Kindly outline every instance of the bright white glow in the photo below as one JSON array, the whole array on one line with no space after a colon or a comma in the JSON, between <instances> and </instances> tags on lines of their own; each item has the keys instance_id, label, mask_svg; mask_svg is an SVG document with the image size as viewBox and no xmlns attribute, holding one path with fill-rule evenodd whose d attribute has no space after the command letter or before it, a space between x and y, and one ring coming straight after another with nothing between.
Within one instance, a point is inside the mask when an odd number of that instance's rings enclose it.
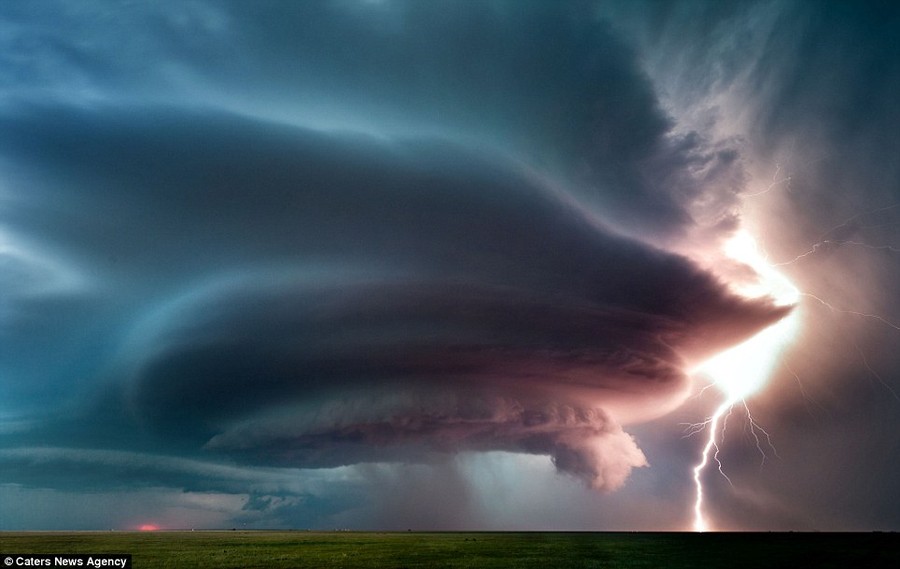
<instances>
[{"instance_id":1,"label":"bright white glow","mask_svg":"<svg viewBox=\"0 0 900 569\"><path fill-rule=\"evenodd\" d=\"M783 350L795 335L799 325L798 314L792 314L777 323L767 328L743 343L718 354L700 366L698 370L713 380L715 386L721 390L730 400L737 401L757 392L765 385Z\"/></svg>"},{"instance_id":2,"label":"bright white glow","mask_svg":"<svg viewBox=\"0 0 900 569\"><path fill-rule=\"evenodd\" d=\"M709 377L714 383L730 400L737 401L757 392L763 387L782 352L795 335L799 327L799 316L795 311L788 316L740 344L720 353L698 366L697 371ZM770 297L780 306L795 305L802 295L788 279L773 269L759 251L754 240L749 234L742 231L726 244L725 253L730 257L751 267L759 277L754 282L741 284L735 287L742 295L753 298Z\"/></svg>"},{"instance_id":3,"label":"bright white glow","mask_svg":"<svg viewBox=\"0 0 900 569\"><path fill-rule=\"evenodd\" d=\"M775 270L766 257L760 252L755 240L749 233L743 231L738 233L724 245L724 253L732 259L750 267L756 272L757 278L752 282L733 286L737 292L745 297L754 298L769 297L779 306L787 306L796 304L800 299L801 293L786 277Z\"/></svg>"},{"instance_id":4,"label":"bright white glow","mask_svg":"<svg viewBox=\"0 0 900 569\"><path fill-rule=\"evenodd\" d=\"M696 370L710 378L715 386L725 394L726 399L705 423L709 434L701 455L701 461L693 468L693 478L696 489L693 526L695 531L706 531L710 528L703 511L703 488L701 474L709 463L712 450L718 451L717 437L723 417L735 404L764 387L782 352L794 337L799 327L799 315L792 311L788 316L760 332L748 340L718 354L702 364ZM779 306L792 306L799 301L801 294L786 277L775 271L760 252L754 239L747 232L741 232L726 244L724 251L729 257L750 267L755 271L757 278L752 282L738 284L733 287L741 295L752 298L769 297Z\"/></svg>"}]
</instances>

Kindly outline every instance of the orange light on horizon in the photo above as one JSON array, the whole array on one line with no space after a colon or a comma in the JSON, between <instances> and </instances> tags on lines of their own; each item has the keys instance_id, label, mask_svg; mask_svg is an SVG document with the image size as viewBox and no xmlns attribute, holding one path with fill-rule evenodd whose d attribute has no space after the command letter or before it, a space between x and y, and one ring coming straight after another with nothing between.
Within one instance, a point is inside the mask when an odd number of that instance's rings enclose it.
<instances>
[{"instance_id":1,"label":"orange light on horizon","mask_svg":"<svg viewBox=\"0 0 900 569\"><path fill-rule=\"evenodd\" d=\"M158 525L152 524L143 524L138 527L139 531L156 531L160 529Z\"/></svg>"}]
</instances>

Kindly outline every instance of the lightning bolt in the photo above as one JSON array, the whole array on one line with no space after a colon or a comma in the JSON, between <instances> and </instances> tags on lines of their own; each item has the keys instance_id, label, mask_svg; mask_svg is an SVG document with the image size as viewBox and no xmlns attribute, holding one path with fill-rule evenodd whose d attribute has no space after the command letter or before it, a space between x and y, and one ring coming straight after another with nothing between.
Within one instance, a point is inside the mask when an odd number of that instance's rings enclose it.
<instances>
[{"instance_id":1,"label":"lightning bolt","mask_svg":"<svg viewBox=\"0 0 900 569\"><path fill-rule=\"evenodd\" d=\"M776 189L780 184L786 184L788 188L793 177L789 175L779 178L781 170L781 165L776 163L776 169L771 182L765 189L754 193L743 194L744 198L754 197L766 194Z\"/></svg>"},{"instance_id":2,"label":"lightning bolt","mask_svg":"<svg viewBox=\"0 0 900 569\"><path fill-rule=\"evenodd\" d=\"M763 387L770 376L782 351L790 344L799 328L800 314L795 310L782 320L759 333L751 339L716 356L699 366L694 372L706 376L710 381L697 396L713 386L723 393L724 398L712 414L702 422L687 424L685 437L689 437L705 431L706 437L699 459L692 469L695 494L693 509L693 530L703 532L714 528L704 508L704 472L714 463L719 474L733 487L732 481L726 474L719 456L720 446L724 442L728 419L739 404L745 411L750 431L762 458L761 468L766 460L765 446L778 456L769 434L753 418L746 398ZM900 322L891 320L878 314L839 307L810 292L801 292L776 268L793 265L817 255L846 248L860 249L888 255L900 253L900 245L866 242L865 238L851 238L851 234L860 230L892 225L896 222L884 222L884 215L900 208L899 202L858 212L828 229L804 251L786 261L771 263L759 251L752 237L746 232L739 233L725 246L725 255L750 267L757 273L759 283L742 289L735 287L735 291L743 296L772 298L778 305L797 306L802 298L812 301L836 314L843 314L873 321L900 332ZM776 163L775 171L769 183L754 193L743 194L743 198L762 196L783 188L791 192L792 173L783 174L782 164ZM854 344L865 367L898 401L900 396L871 365L860 347ZM788 371L795 379L805 400L809 400L799 376L785 361Z\"/></svg>"},{"instance_id":3,"label":"lightning bolt","mask_svg":"<svg viewBox=\"0 0 900 569\"><path fill-rule=\"evenodd\" d=\"M765 385L781 353L791 342L799 327L799 315L793 310L786 318L764 330L746 342L717 355L694 370L712 380L703 390L713 386L723 393L724 399L709 418L702 422L688 425L686 437L707 431L707 436L698 461L693 468L693 480L696 489L693 526L694 531L708 531L713 527L704 509L703 473L715 461L719 473L733 486L731 479L726 475L719 457L720 445L724 440L728 418L739 403L747 415L749 427L764 464L766 459L765 445L777 456L777 452L767 431L754 420L746 398ZM892 321L878 314L839 307L810 292L801 292L776 268L792 265L819 253L850 247L888 254L900 252L900 247L889 244L873 244L857 239L846 238L848 232L885 225L880 215L900 208L900 202L859 212L825 231L808 249L789 260L773 264L759 251L753 238L747 232L740 232L727 244L724 251L727 256L752 268L757 273L758 283L735 290L740 294L751 297L767 296L777 304L795 306L802 299L809 299L835 313L850 315L874 321L900 332L900 322ZM781 166L778 164L770 184L761 191L744 197L750 197L768 193L791 182L791 175L781 176ZM900 395L871 366L858 344L857 349L866 369L899 401ZM799 376L789 369L806 398Z\"/></svg>"},{"instance_id":4,"label":"lightning bolt","mask_svg":"<svg viewBox=\"0 0 900 569\"><path fill-rule=\"evenodd\" d=\"M694 507L694 518L693 527L694 531L704 532L710 529L703 510L703 499L704 495L701 475L709 463L710 452L715 448L714 459L718 465L719 472L730 482L731 481L724 472L721 463L718 458L719 449L716 437L719 424L726 412L730 412L736 402L731 400L727 400L720 405L709 419L702 424L709 427L709 435L701 454L701 460L693 469L693 476L696 492Z\"/></svg>"},{"instance_id":5,"label":"lightning bolt","mask_svg":"<svg viewBox=\"0 0 900 569\"><path fill-rule=\"evenodd\" d=\"M712 381L703 390L715 385L724 395L724 399L709 418L702 422L688 425L686 437L705 431L708 433L698 461L693 468L695 491L693 530L708 531L713 527L704 510L704 495L703 474L712 462L716 463L718 472L733 486L731 479L726 475L719 457L720 443L724 438L728 418L738 404L742 404L763 465L767 456L763 446L768 446L777 457L777 452L767 431L754 420L746 398L764 386L784 349L790 344L799 328L799 315L793 310L788 316L741 344L719 354L699 366L694 372L707 376ZM800 292L776 267L793 263L829 244L853 245L896 252L900 250L890 246L873 246L858 242L829 240L825 238L832 233L853 223L863 216L900 207L896 204L862 213L852 217L827 232L822 240L805 253L786 263L770 264L765 256L760 253L753 238L747 233L739 233L726 245L725 252L728 256L751 267L757 274L758 282L737 292L750 296L767 296L780 306L796 306L802 298L810 299L834 312L876 321L889 328L900 331L900 323L891 321L877 314L840 308L812 293ZM900 395L869 365L864 353L856 346L865 367L899 401ZM790 369L792 374L799 383L799 377Z\"/></svg>"},{"instance_id":6,"label":"lightning bolt","mask_svg":"<svg viewBox=\"0 0 900 569\"><path fill-rule=\"evenodd\" d=\"M793 264L824 249L828 249L846 246L854 246L874 250L891 251L889 252L900 253L900 248L890 245L873 245L862 242L850 240L834 240L826 239L813 244L811 248L788 261L777 263L772 266L784 266Z\"/></svg>"},{"instance_id":7,"label":"lightning bolt","mask_svg":"<svg viewBox=\"0 0 900 569\"><path fill-rule=\"evenodd\" d=\"M819 252L846 246L857 247L877 251L883 251L895 253L900 253L900 248L892 245L874 245L856 240L828 238L841 230L849 230L854 231L859 229L879 227L885 224L865 224L861 222L867 217L895 209L900 207L900 203L897 203L861 212L850 217L826 231L818 240L805 251L797 255L792 259L774 264L773 267L785 266L793 264Z\"/></svg>"},{"instance_id":8,"label":"lightning bolt","mask_svg":"<svg viewBox=\"0 0 900 569\"><path fill-rule=\"evenodd\" d=\"M719 457L719 440L724 438L728 418L740 402L746 412L751 432L764 464L766 456L762 439L777 454L768 432L754 420L745 398L763 387L779 359L781 353L794 337L799 326L799 315L792 311L787 317L763 330L748 340L715 356L698 367L695 371L706 375L726 397L709 418L701 423L688 425L688 436L707 430L708 435L699 460L693 469L695 493L693 530L703 532L712 528L704 509L703 473L713 461L717 464L717 470L731 485L731 480L725 473ZM751 267L758 275L758 283L748 291L771 298L779 305L796 305L802 295L785 276L777 272L761 253L751 235L741 232L726 245L725 251L728 256Z\"/></svg>"},{"instance_id":9,"label":"lightning bolt","mask_svg":"<svg viewBox=\"0 0 900 569\"><path fill-rule=\"evenodd\" d=\"M900 325L890 321L876 314L866 313L850 310L841 309L834 306L816 295L809 293L798 293L802 296L813 299L833 312L841 313L878 321L885 325L898 331L900 331Z\"/></svg>"}]
</instances>

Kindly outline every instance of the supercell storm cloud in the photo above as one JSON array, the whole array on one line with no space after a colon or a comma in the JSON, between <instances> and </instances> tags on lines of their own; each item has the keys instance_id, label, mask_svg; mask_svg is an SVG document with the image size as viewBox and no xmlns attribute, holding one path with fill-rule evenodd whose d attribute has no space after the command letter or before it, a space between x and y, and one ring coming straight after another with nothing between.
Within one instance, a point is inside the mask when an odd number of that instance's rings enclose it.
<instances>
[{"instance_id":1,"label":"supercell storm cloud","mask_svg":"<svg viewBox=\"0 0 900 569\"><path fill-rule=\"evenodd\" d=\"M120 295L123 345L109 374L126 407L136 425L183 444L259 464L320 467L389 460L423 460L431 451L498 450L549 454L559 469L579 475L594 487L610 489L621 485L631 467L645 465L643 454L616 421L652 418L680 403L687 393L684 361L716 352L784 316L784 309L738 299L688 260L613 234L561 190L553 190L504 159L434 140L387 140L274 126L229 115L150 109L88 111L39 109L4 123L4 135L18 143L10 153L22 176L37 181L45 171L53 174L29 189L36 217L9 224L12 234L41 235L79 261L88 289L107 290L100 298L82 300L101 311Z\"/></svg>"},{"instance_id":2,"label":"supercell storm cloud","mask_svg":"<svg viewBox=\"0 0 900 569\"><path fill-rule=\"evenodd\" d=\"M630 3L382 1L99 4L7 3L0 10L0 287L0 489L12 508L0 517L0 528L54 527L53 512L90 495L138 507L157 501L155 522L181 526L343 524L352 527L404 527L406 519L436 528L495 527L498 522L466 501L495 477L514 488L543 460L565 476L555 482L561 516L528 527L590 528L684 524L680 512L590 518L570 493L596 489L626 493L622 504L680 511L694 443L685 443L671 414L684 405L697 411L694 367L784 318L793 308L737 293L759 274L719 253L721 245L739 229L751 228L780 254L841 222L841 201L812 200L802 184L827 181L810 172L814 151L796 147L771 178L769 147L788 148L784 127L807 133L818 116L776 115L775 108L811 94L789 89L784 67L772 66L777 82L755 92L761 68L735 54L745 48L800 53L809 46L778 43L793 11L755 2L720 11L688 2L636 10ZM882 247L897 212L889 209L826 234L827 241ZM806 290L841 294L826 261L791 276ZM810 527L793 513L759 514L762 498L737 494L732 507L753 519ZM782 191L767 209L748 206L749 196L783 190L777 176L791 167L798 195ZM99 506L81 523L86 527L138 523ZM866 197L882 208L897 194L885 177L868 185ZM890 315L894 303L874 293L863 313ZM627 495L632 469L649 466L640 491ZM716 43L722 30L736 30L755 22L733 45ZM809 203L821 204L784 229L775 225ZM864 151L843 179L864 179ZM804 27L814 36L833 25L823 16ZM676 70L661 63L660 53L682 53ZM818 373L833 359L804 355ZM39 495L47 511L16 507ZM697 37L695 46L678 35L679 25ZM441 498L428 494L431 483L447 490ZM401 494L390 505L378 496L385 492ZM830 151L827 132L814 149ZM432 517L410 513L420 502ZM737 456L739 472L755 468Z\"/></svg>"}]
</instances>

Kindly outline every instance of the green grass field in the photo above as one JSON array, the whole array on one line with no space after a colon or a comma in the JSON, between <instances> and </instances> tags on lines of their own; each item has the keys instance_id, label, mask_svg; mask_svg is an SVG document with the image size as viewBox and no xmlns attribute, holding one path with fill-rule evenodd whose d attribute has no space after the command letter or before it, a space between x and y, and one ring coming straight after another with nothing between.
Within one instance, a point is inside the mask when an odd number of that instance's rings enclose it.
<instances>
[{"instance_id":1,"label":"green grass field","mask_svg":"<svg viewBox=\"0 0 900 569\"><path fill-rule=\"evenodd\" d=\"M900 541L895 534L817 534L774 533L722 534L661 533L420 533L205 531L201 532L142 532L0 533L0 553L132 553L134 568L279 568L328 567L332 568L381 567L410 568L443 567L496 568L500 567L541 568L593 567L598 568L643 568L784 567L815 568L891 567L900 561Z\"/></svg>"}]
</instances>

